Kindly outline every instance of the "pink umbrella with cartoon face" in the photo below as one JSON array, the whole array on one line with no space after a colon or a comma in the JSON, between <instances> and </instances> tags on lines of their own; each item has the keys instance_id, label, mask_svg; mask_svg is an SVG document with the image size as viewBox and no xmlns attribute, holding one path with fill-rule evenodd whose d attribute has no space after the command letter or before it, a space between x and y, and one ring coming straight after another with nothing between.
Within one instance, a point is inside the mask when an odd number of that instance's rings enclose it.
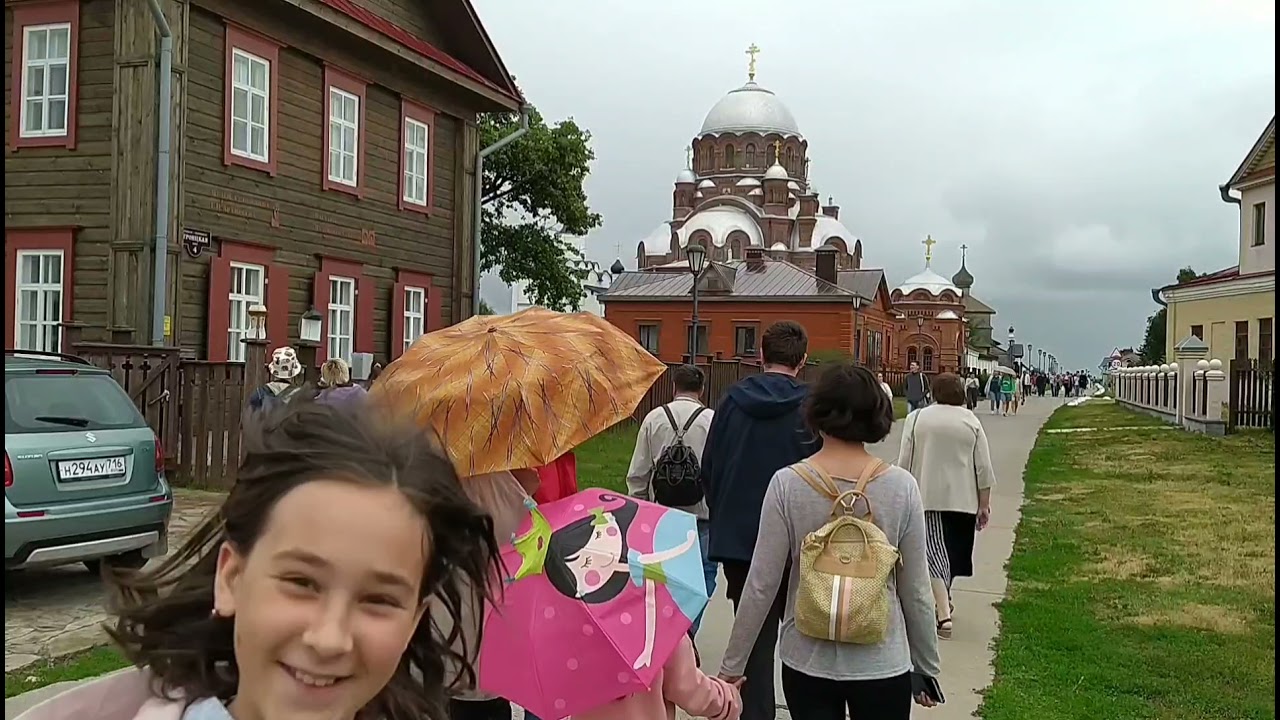
<instances>
[{"instance_id":1,"label":"pink umbrella with cartoon face","mask_svg":"<svg viewBox=\"0 0 1280 720\"><path fill-rule=\"evenodd\" d=\"M502 554L507 582L495 606L487 612L479 658L479 688L515 702L547 720L565 718L651 687L660 669L708 601L694 517L688 513L593 488L546 505L531 505L530 514Z\"/></svg>"}]
</instances>

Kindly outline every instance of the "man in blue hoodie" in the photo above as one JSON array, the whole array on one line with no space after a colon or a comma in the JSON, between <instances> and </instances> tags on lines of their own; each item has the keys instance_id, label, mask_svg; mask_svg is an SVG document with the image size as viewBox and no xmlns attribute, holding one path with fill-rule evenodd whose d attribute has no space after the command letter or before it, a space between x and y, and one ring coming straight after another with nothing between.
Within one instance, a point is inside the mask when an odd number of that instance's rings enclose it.
<instances>
[{"instance_id":1,"label":"man in blue hoodie","mask_svg":"<svg viewBox=\"0 0 1280 720\"><path fill-rule=\"evenodd\" d=\"M807 334L802 325L792 321L780 321L767 328L761 339L762 372L732 385L715 411L702 459L701 472L709 514L709 560L723 564L727 594L737 610L755 547L765 493L775 471L813 455L820 447L820 440L805 427L800 409L808 388L795 378L807 359ZM785 602L787 581L784 577L779 595L760 632L746 666L742 720L771 720L775 717L774 660L779 625Z\"/></svg>"}]
</instances>

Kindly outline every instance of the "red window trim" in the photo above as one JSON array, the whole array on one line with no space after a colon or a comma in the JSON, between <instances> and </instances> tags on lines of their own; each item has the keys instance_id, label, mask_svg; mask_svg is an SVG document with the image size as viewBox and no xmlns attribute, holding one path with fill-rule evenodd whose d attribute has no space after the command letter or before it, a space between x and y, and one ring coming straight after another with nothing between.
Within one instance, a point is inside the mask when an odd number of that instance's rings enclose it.
<instances>
[{"instance_id":1,"label":"red window trim","mask_svg":"<svg viewBox=\"0 0 1280 720\"><path fill-rule=\"evenodd\" d=\"M267 335L269 350L289 344L290 309L288 296L290 277L289 269L278 261L276 248L244 241L220 239L219 255L210 260L209 293L207 300L207 357L213 361L226 361L229 356L228 338L229 320L230 267L233 262L264 267L265 284L264 303L267 308Z\"/></svg>"},{"instance_id":2,"label":"red window trim","mask_svg":"<svg viewBox=\"0 0 1280 720\"><path fill-rule=\"evenodd\" d=\"M223 162L228 166L235 165L264 172L272 176L277 174L279 152L278 137L278 114L280 98L279 87L279 52L283 45L264 36L228 21L225 26L224 108ZM264 162L236 155L231 150L232 128L232 106L233 51L237 48L268 61L270 68L270 92L268 112L268 160Z\"/></svg>"},{"instance_id":3,"label":"red window trim","mask_svg":"<svg viewBox=\"0 0 1280 720\"><path fill-rule=\"evenodd\" d=\"M434 191L435 187L434 170L435 121L436 111L422 104L403 98L401 102L399 144L398 151L399 155L398 206L401 210L421 213L429 215L434 211ZM428 126L427 171L427 190L426 205L419 205L405 200L405 128L407 119L412 119Z\"/></svg>"},{"instance_id":4,"label":"red window trim","mask_svg":"<svg viewBox=\"0 0 1280 720\"><path fill-rule=\"evenodd\" d=\"M434 275L401 269L397 269L396 281L394 285L389 319L390 339L389 357L394 360L403 355L404 341L404 316L405 310L404 293L407 288L419 288L424 290L424 334L443 327L442 300L442 290L434 285Z\"/></svg>"},{"instance_id":5,"label":"red window trim","mask_svg":"<svg viewBox=\"0 0 1280 720\"><path fill-rule=\"evenodd\" d=\"M9 288L5 293L5 335L4 346L8 348L16 345L17 255L19 251L40 250L59 250L63 252L62 275L62 323L70 323L73 317L74 285L73 281L74 259L74 235L78 227L63 227L42 228L5 228L5 287Z\"/></svg>"},{"instance_id":6,"label":"red window trim","mask_svg":"<svg viewBox=\"0 0 1280 720\"><path fill-rule=\"evenodd\" d=\"M352 347L353 352L374 352L373 332L374 309L376 302L373 279L365 274L365 266L359 262L328 256L320 256L320 268L313 274L312 304L321 318L321 338L317 353L317 362L322 363L327 359L328 337L328 292L329 278L334 275L353 279L355 283Z\"/></svg>"},{"instance_id":7,"label":"red window trim","mask_svg":"<svg viewBox=\"0 0 1280 720\"><path fill-rule=\"evenodd\" d=\"M324 67L324 94L322 104L323 119L322 126L322 188L349 194L363 198L366 163L364 159L366 152L367 81L327 63ZM356 157L356 183L354 187L330 179L330 135L329 131L330 113L329 88L336 88L356 96L359 98Z\"/></svg>"},{"instance_id":8,"label":"red window trim","mask_svg":"<svg viewBox=\"0 0 1280 720\"><path fill-rule=\"evenodd\" d=\"M13 30L11 70L11 110L9 140L10 151L32 147L56 147L75 148L78 122L77 104L78 100L78 36L80 25L80 0L49 0L40 2L24 3L11 6ZM23 44L25 26L68 22L70 26L69 46L67 116L66 133L61 136L50 136L25 138L21 136L22 85L24 49Z\"/></svg>"}]
</instances>

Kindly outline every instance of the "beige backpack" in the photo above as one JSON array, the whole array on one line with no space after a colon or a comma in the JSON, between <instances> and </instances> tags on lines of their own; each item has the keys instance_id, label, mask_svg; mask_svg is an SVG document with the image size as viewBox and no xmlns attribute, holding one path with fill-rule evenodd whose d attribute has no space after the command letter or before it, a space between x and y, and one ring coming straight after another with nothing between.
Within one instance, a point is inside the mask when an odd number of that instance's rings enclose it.
<instances>
[{"instance_id":1,"label":"beige backpack","mask_svg":"<svg viewBox=\"0 0 1280 720\"><path fill-rule=\"evenodd\" d=\"M887 632L890 606L888 580L899 560L899 552L875 523L870 504L864 493L866 486L890 466L874 458L864 469L853 489L841 492L835 481L819 467L805 460L790 467L816 491L834 501L830 520L804 538L800 552L798 589L795 604L796 628L806 636L821 640L866 645L881 643ZM866 514L858 517L855 508L860 500L866 505Z\"/></svg>"}]
</instances>

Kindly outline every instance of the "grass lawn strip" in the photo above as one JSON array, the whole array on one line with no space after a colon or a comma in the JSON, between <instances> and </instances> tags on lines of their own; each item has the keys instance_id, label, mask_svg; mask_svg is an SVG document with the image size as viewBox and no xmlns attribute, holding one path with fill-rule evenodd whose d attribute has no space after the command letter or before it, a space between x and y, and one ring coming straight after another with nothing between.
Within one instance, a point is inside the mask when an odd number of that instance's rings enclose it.
<instances>
[{"instance_id":1,"label":"grass lawn strip","mask_svg":"<svg viewBox=\"0 0 1280 720\"><path fill-rule=\"evenodd\" d=\"M987 694L981 716L987 720L1233 720L1274 718L1275 436L1257 431L1216 438L1187 433L1153 430L1129 429L1113 432L1041 434L1025 471L1027 500L1009 568L1009 593L1001 605L1001 634L996 644L995 683ZM1109 403L1057 410L1045 428L1141 426L1145 417Z\"/></svg>"},{"instance_id":2,"label":"grass lawn strip","mask_svg":"<svg viewBox=\"0 0 1280 720\"><path fill-rule=\"evenodd\" d=\"M5 674L5 697L10 698L49 685L61 682L79 680L95 677L126 667L129 662L112 646L101 646L51 660L38 662Z\"/></svg>"}]
</instances>

